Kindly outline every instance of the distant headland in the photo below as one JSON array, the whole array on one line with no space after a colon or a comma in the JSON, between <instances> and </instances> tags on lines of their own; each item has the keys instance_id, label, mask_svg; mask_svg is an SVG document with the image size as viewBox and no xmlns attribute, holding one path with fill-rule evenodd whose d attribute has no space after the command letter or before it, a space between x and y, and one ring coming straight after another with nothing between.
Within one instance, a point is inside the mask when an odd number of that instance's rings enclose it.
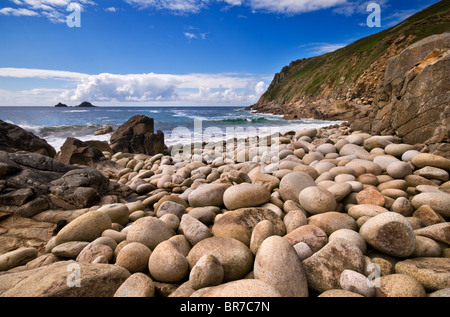
<instances>
[{"instance_id":1,"label":"distant headland","mask_svg":"<svg viewBox=\"0 0 450 317\"><path fill-rule=\"evenodd\" d=\"M84 103L83 101L80 105L74 106L77 107L97 107L93 105L89 102L84 101ZM69 106L60 102L54 107L69 107Z\"/></svg>"}]
</instances>

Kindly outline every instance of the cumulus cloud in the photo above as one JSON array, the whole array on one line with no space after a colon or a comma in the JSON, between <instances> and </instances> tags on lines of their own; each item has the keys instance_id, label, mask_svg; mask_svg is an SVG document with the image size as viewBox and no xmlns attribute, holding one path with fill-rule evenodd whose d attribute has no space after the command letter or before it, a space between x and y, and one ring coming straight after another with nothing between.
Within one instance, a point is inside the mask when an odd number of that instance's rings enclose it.
<instances>
[{"instance_id":1,"label":"cumulus cloud","mask_svg":"<svg viewBox=\"0 0 450 317\"><path fill-rule=\"evenodd\" d=\"M51 104L56 101L70 102L74 103L84 101L100 102L114 104L177 104L181 105L200 104L217 105L221 104L238 105L244 105L256 102L266 89L273 77L269 76L237 73L220 73L216 74L198 73L178 75L174 74L157 74L153 73L141 74L125 74L127 75L105 73L94 75L72 72L48 70L13 68L0 68L0 77L29 78L60 80L72 83L73 88L46 90L34 90L43 94L36 100L52 100ZM16 92L4 93L4 98L0 101L0 105L11 105L12 100L21 96ZM29 91L22 91L27 100L37 95ZM59 92L58 98L55 99L55 92ZM5 96L9 96L7 101Z\"/></svg>"}]
</instances>

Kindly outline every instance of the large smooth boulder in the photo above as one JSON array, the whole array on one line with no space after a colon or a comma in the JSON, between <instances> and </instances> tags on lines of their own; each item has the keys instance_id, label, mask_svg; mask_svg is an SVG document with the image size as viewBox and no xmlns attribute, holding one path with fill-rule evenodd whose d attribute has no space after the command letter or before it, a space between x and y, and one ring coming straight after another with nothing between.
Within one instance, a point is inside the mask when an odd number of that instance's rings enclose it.
<instances>
[{"instance_id":1,"label":"large smooth boulder","mask_svg":"<svg viewBox=\"0 0 450 317\"><path fill-rule=\"evenodd\" d=\"M316 186L314 179L308 174L304 172L293 172L286 175L281 179L279 187L279 192L281 196L284 201L291 200L298 203L299 201L298 197L301 191L306 188L312 186Z\"/></svg>"},{"instance_id":2,"label":"large smooth boulder","mask_svg":"<svg viewBox=\"0 0 450 317\"><path fill-rule=\"evenodd\" d=\"M265 239L259 248L255 258L254 271L255 278L263 281L275 287L283 297L308 297L308 285L301 261L294 248L287 240L282 237L274 235Z\"/></svg>"},{"instance_id":3,"label":"large smooth boulder","mask_svg":"<svg viewBox=\"0 0 450 317\"><path fill-rule=\"evenodd\" d=\"M219 260L223 267L224 271L223 281L227 282L243 278L252 269L254 257L251 251L246 245L239 241L231 238L221 237L211 237L198 242L189 252L187 259L191 270L196 265L197 261L205 255L210 254L214 256Z\"/></svg>"},{"instance_id":4,"label":"large smooth boulder","mask_svg":"<svg viewBox=\"0 0 450 317\"><path fill-rule=\"evenodd\" d=\"M253 230L258 223L264 220L269 220L273 226L274 233L278 235L285 235L285 225L279 216L274 212L267 208L253 207L255 208L243 208L227 212L222 216L216 220L212 228L212 232L214 236L232 238L240 241L249 247Z\"/></svg>"},{"instance_id":5,"label":"large smooth boulder","mask_svg":"<svg viewBox=\"0 0 450 317\"><path fill-rule=\"evenodd\" d=\"M104 264L78 263L74 261L60 261L53 264L39 268L22 272L7 274L0 276L0 297L112 297L116 291L131 274L124 268L116 265ZM5 291L4 287L9 287Z\"/></svg>"},{"instance_id":6,"label":"large smooth boulder","mask_svg":"<svg viewBox=\"0 0 450 317\"><path fill-rule=\"evenodd\" d=\"M153 155L164 152L165 147L164 140L164 133L158 130L157 133L154 133L154 121L153 119L143 115L136 115L131 118L111 134L110 143L111 149L116 153L118 152L131 153Z\"/></svg>"}]
</instances>

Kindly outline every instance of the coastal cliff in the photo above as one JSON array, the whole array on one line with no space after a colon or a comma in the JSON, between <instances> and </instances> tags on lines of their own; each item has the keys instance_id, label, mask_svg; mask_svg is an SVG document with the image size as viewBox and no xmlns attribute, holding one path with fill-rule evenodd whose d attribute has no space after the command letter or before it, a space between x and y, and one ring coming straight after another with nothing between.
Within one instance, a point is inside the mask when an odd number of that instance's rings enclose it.
<instances>
[{"instance_id":1,"label":"coastal cliff","mask_svg":"<svg viewBox=\"0 0 450 317\"><path fill-rule=\"evenodd\" d=\"M432 151L438 151L440 155L450 156L450 148L448 142L448 99L443 92L448 91L449 83L448 70L445 76L444 59L448 59L448 45L444 44L448 35L437 37L432 36L450 32L450 1L442 1L414 15L396 26L357 41L339 50L311 58L294 61L275 75L272 83L256 104L246 108L257 112L284 115L284 119L314 118L318 119L348 121L356 128L372 133L380 134L384 133L395 134L400 137L407 137L410 143L422 143ZM431 108L424 101L411 108L411 103L418 102L418 98L423 92L419 87L422 81L427 81L426 76L415 76L414 90L412 84L405 99L396 94L395 99L396 106L392 106L392 96L385 93L391 93L392 82L386 84L391 78L386 78L388 68L398 76L395 84L408 82L399 78L409 76L408 81L412 79L410 70L429 55L433 54L433 62L423 63L421 68L416 67L413 74L432 71L427 65L437 69L436 62L441 61L443 76L439 77L431 73L427 76L433 76L432 84L426 84L429 89L426 96L441 95L439 106L433 105L434 112L442 114L439 120L428 111L423 111L423 107ZM405 109L413 117L420 113L427 113L422 116L422 124L416 123L415 127L431 132L422 137L412 136L411 132L412 126L400 128L405 123L391 124L401 116L399 109ZM421 52L420 60L413 54L406 54L413 49ZM406 93L406 87L399 87L398 93ZM408 70L396 65L409 65ZM431 135L439 130L438 137ZM408 60L400 62L399 56Z\"/></svg>"}]
</instances>

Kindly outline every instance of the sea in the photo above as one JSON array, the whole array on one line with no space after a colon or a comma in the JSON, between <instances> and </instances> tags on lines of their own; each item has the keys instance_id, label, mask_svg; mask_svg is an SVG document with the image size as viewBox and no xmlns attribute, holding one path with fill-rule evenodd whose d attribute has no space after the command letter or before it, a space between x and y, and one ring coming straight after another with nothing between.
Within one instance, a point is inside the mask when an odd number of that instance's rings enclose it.
<instances>
[{"instance_id":1,"label":"sea","mask_svg":"<svg viewBox=\"0 0 450 317\"><path fill-rule=\"evenodd\" d=\"M115 129L124 123L134 115L144 115L154 119L154 131L160 130L164 133L166 145L189 144L195 142L208 142L226 140L233 138L243 138L255 136L266 136L277 132L283 133L311 128L318 128L328 126L340 122L310 119L290 120L285 120L279 115L265 114L244 110L240 107L224 106L204 107L172 107L168 106L160 107L144 107L100 106L88 108L69 107L65 108L49 107L0 107L0 120L17 125L30 132L44 139L58 151L68 137L74 137L83 141L92 140L110 141L110 134L100 135L94 135L95 131L105 125L110 125Z\"/></svg>"}]
</instances>

